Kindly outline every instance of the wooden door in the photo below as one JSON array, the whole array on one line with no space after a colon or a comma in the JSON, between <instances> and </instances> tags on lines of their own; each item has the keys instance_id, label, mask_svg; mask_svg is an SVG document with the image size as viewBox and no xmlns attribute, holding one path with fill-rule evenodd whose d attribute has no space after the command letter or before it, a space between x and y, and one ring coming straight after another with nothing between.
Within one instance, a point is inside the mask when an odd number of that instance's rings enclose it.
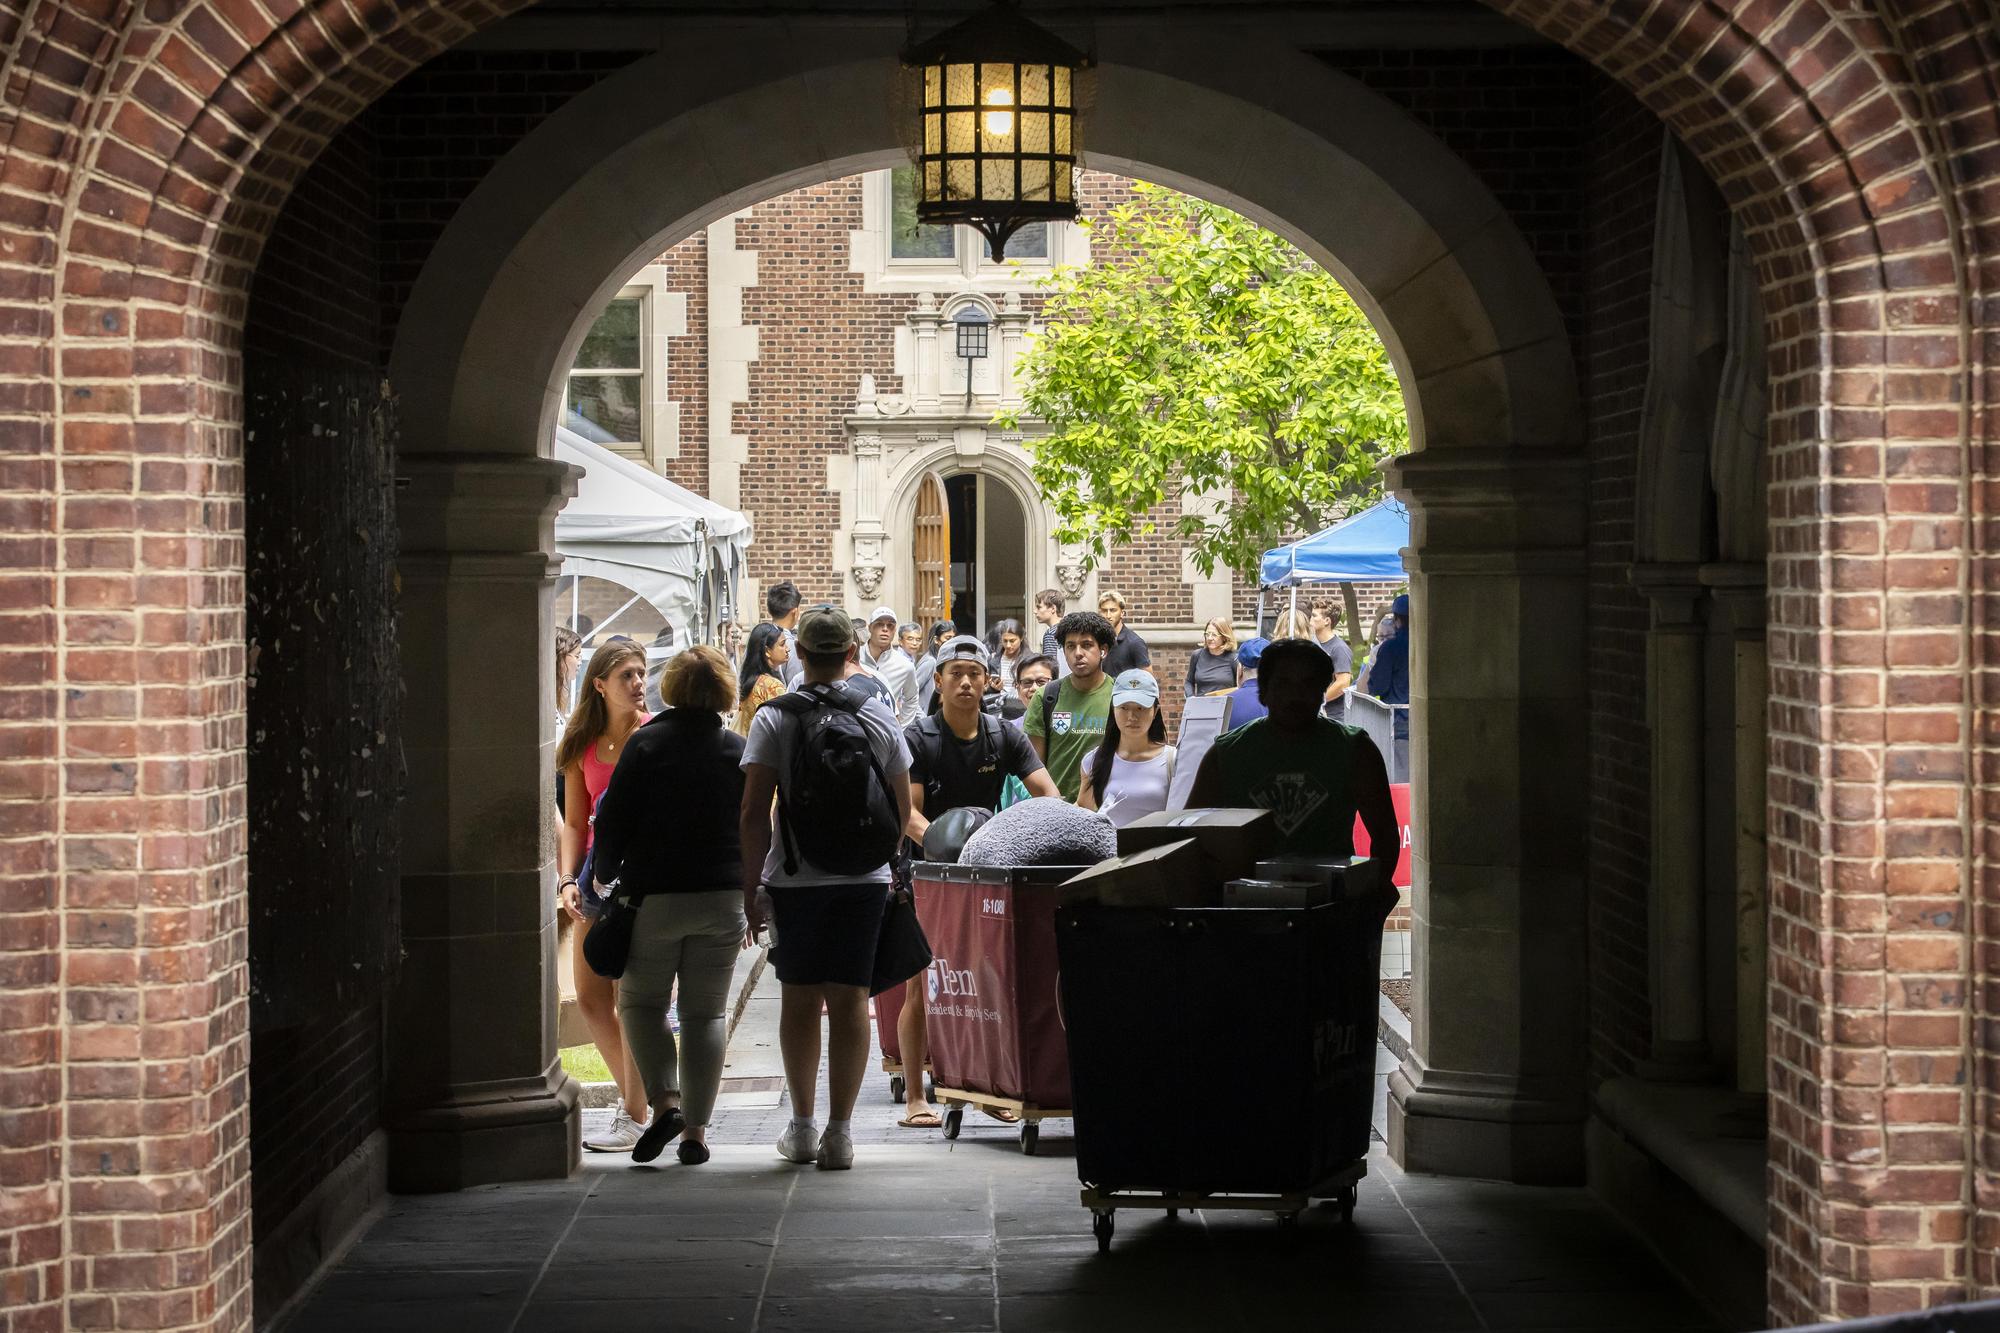
<instances>
[{"instance_id":1,"label":"wooden door","mask_svg":"<svg viewBox=\"0 0 2000 1333\"><path fill-rule=\"evenodd\" d=\"M928 630L931 625L951 616L949 569L951 543L950 524L943 479L933 471L922 478L917 497L912 546L914 565L914 618Z\"/></svg>"}]
</instances>

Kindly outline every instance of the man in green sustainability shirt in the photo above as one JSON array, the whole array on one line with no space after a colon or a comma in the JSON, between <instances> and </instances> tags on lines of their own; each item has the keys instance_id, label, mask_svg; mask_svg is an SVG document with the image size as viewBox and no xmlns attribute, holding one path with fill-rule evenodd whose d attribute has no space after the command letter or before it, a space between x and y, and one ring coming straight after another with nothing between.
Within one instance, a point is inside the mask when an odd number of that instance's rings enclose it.
<instances>
[{"instance_id":1,"label":"man in green sustainability shirt","mask_svg":"<svg viewBox=\"0 0 2000 1333\"><path fill-rule=\"evenodd\" d=\"M1029 706L1025 720L1027 736L1064 799L1074 803L1080 790L1082 758L1099 747L1110 717L1113 681L1103 670L1103 659L1113 643L1114 633L1107 619L1093 612L1074 612L1063 617L1055 631L1070 673L1055 683L1044 686Z\"/></svg>"}]
</instances>

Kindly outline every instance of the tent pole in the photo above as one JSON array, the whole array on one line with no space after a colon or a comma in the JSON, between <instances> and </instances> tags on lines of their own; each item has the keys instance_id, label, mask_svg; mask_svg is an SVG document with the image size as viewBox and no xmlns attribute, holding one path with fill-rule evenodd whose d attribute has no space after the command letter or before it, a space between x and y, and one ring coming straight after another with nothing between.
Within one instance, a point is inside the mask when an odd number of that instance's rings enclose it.
<instances>
[{"instance_id":1,"label":"tent pole","mask_svg":"<svg viewBox=\"0 0 2000 1333\"><path fill-rule=\"evenodd\" d=\"M1268 588L1260 584L1258 591L1258 601L1256 615L1256 621L1253 627L1252 637L1262 637L1266 611Z\"/></svg>"}]
</instances>

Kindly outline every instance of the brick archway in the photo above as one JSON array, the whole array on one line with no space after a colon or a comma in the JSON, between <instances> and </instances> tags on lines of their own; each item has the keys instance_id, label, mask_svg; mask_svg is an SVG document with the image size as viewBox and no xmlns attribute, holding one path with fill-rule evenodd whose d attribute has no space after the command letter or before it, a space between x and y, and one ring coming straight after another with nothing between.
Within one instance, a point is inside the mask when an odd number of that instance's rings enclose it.
<instances>
[{"instance_id":1,"label":"brick archway","mask_svg":"<svg viewBox=\"0 0 2000 1333\"><path fill-rule=\"evenodd\" d=\"M9 613L0 660L10 699L0 886L10 899L7 1037L11 1104L7 1290L17 1310L69 1309L115 1323L247 1325L241 784L242 683L237 336L258 246L290 182L336 128L403 71L489 20L488 7L253 3L134 6L73 1L16 6L0 16L6 61L4 482L11 531L0 581ZM1983 456L1991 379L1996 51L1971 6L1687 5L1520 0L1499 8L1614 75L1672 125L1720 184L1748 230L1762 281L1772 375L1773 961L1772 1309L1783 1319L1898 1307L1997 1282L1995 1064L1988 1035L1994 886L1973 845L1983 831L1987 722L1973 688L1986 664ZM1914 994L1907 973L1949 982Z\"/></svg>"}]
</instances>

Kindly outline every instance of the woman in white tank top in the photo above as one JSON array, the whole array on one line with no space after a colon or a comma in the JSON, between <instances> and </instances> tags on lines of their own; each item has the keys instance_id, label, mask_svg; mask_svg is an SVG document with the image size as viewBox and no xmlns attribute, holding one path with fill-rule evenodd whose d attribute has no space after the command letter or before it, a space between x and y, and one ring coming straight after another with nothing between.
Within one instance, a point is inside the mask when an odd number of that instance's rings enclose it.
<instances>
[{"instance_id":1,"label":"woman in white tank top","mask_svg":"<svg viewBox=\"0 0 2000 1333\"><path fill-rule=\"evenodd\" d=\"M1082 780L1076 802L1081 809L1101 811L1118 827L1166 808L1177 755L1176 748L1165 743L1165 725L1159 706L1159 685L1149 671L1135 668L1120 674L1114 682L1112 698L1112 726L1107 728L1101 746L1081 763Z\"/></svg>"}]
</instances>

